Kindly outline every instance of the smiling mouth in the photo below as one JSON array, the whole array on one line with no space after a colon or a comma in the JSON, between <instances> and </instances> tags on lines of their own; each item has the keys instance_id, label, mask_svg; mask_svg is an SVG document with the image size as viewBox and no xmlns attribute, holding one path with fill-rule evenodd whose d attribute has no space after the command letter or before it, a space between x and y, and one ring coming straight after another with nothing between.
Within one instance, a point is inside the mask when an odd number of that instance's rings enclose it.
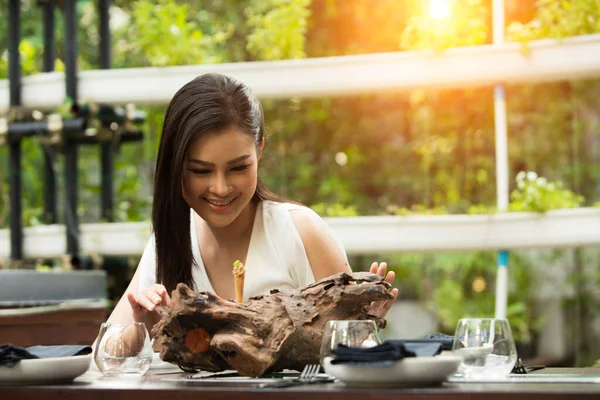
<instances>
[{"instance_id":1,"label":"smiling mouth","mask_svg":"<svg viewBox=\"0 0 600 400\"><path fill-rule=\"evenodd\" d=\"M226 206L232 203L235 199L235 197L227 200L220 200L204 198L204 200L208 202L210 204L215 206L220 207Z\"/></svg>"}]
</instances>

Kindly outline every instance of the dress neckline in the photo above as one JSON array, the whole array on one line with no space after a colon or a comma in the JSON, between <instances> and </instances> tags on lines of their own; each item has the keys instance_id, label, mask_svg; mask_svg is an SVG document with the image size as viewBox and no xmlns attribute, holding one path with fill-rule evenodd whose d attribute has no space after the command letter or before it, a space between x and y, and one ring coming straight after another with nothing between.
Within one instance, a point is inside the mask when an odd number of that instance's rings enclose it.
<instances>
[{"instance_id":1,"label":"dress neckline","mask_svg":"<svg viewBox=\"0 0 600 400\"><path fill-rule=\"evenodd\" d=\"M198 241L198 236L196 228L195 216L197 215L193 209L190 209L190 226L192 245L192 252L195 265L192 266L192 276L196 286L195 291L208 291L214 293L216 293L207 275ZM248 276L252 270L254 250L256 246L254 244L256 236L257 228L262 222L263 212L263 201L260 201L257 205L251 234L245 263L246 269L246 283L248 280ZM244 290L245 294L244 297L246 298L248 292Z\"/></svg>"}]
</instances>

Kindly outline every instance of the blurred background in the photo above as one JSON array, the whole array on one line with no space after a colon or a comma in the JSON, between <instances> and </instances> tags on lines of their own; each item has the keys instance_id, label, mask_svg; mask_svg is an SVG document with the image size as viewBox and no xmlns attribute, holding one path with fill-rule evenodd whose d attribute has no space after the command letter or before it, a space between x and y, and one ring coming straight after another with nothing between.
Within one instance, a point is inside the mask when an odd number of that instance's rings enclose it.
<instances>
[{"instance_id":1,"label":"blurred background","mask_svg":"<svg viewBox=\"0 0 600 400\"><path fill-rule=\"evenodd\" d=\"M443 90L424 89L390 93L307 99L263 100L268 137L260 171L264 182L273 192L308 205L324 217L400 215L490 214L496 212L496 184L493 87ZM113 68L154 67L214 63L292 59L416 50L441 51L448 48L492 44L492 0L423 1L419 0L136 0L113 0L110 8ZM544 212L555 209L600 206L600 79L506 86L511 211ZM591 366L600 358L600 247L517 250L510 254L508 314L522 357L552 365ZM396 272L400 297L390 316L389 336L417 336L436 331L452 334L459 318L469 315L494 316L496 253L492 251L402 252L352 254L352 269L366 270L372 261L386 261ZM600 0L506 0L506 41L522 43L524 53L530 41L600 33ZM155 157L166 105L138 106L147 112L142 143L123 146L116 156L114 222L149 221ZM43 177L44 161L39 142L23 141L23 222L25 226L45 225ZM78 163L80 172L78 217L81 223L100 221L100 160L95 147L81 147ZM36 1L22 1L20 52L24 76L42 72L43 45L42 14ZM101 254L83 254L79 269L105 270L108 304L107 312L123 292L138 262L137 257L105 257ZM99 69L97 2L82 0L77 1L79 62L79 69ZM0 148L0 230L9 227L8 149ZM72 268L64 259L25 260L18 263L0 259L3 269L47 271ZM8 78L7 35L0 34L0 79ZM57 23L57 71L63 71L63 24ZM7 32L7 0L0 0L0 32ZM59 199L63 197L64 178L58 174ZM519 171L531 172L516 180Z\"/></svg>"}]
</instances>

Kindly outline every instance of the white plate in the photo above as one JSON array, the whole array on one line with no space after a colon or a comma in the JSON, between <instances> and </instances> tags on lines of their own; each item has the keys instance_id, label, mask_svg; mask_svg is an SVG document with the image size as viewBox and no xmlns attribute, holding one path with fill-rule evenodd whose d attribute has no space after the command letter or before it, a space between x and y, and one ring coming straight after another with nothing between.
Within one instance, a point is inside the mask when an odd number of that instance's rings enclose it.
<instances>
[{"instance_id":1,"label":"white plate","mask_svg":"<svg viewBox=\"0 0 600 400\"><path fill-rule=\"evenodd\" d=\"M449 376L455 373L462 360L460 356L446 355L439 355L431 357L411 357L402 359L391 364L331 364L331 357L324 358L325 372L343 382L348 386L357 387L409 387L437 385L447 380Z\"/></svg>"},{"instance_id":2,"label":"white plate","mask_svg":"<svg viewBox=\"0 0 600 400\"><path fill-rule=\"evenodd\" d=\"M166 370L164 369L173 370L177 370L181 372L183 372L178 366L178 365L170 363L163 361L160 357L160 353L156 352L154 354L153 352L152 362L150 366L150 370Z\"/></svg>"},{"instance_id":3,"label":"white plate","mask_svg":"<svg viewBox=\"0 0 600 400\"><path fill-rule=\"evenodd\" d=\"M86 372L89 368L92 357L91 355L86 355L67 357L46 358L22 360L12 367L0 366L0 384L37 384L50 383L69 382Z\"/></svg>"}]
</instances>

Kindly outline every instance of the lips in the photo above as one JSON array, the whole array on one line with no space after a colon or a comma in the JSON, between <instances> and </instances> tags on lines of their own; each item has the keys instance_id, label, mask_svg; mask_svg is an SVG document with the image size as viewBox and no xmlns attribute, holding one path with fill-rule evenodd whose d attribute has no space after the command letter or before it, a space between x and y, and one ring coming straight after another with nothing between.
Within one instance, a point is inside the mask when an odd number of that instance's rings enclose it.
<instances>
[{"instance_id":1,"label":"lips","mask_svg":"<svg viewBox=\"0 0 600 400\"><path fill-rule=\"evenodd\" d=\"M211 204L217 206L226 206L230 204L235 198L224 200L218 199L220 200L215 199L211 199L205 198L206 201Z\"/></svg>"},{"instance_id":2,"label":"lips","mask_svg":"<svg viewBox=\"0 0 600 400\"><path fill-rule=\"evenodd\" d=\"M235 198L227 199L214 199L204 198L211 210L215 212L224 212L230 209L232 204L237 197L233 197Z\"/></svg>"}]
</instances>

